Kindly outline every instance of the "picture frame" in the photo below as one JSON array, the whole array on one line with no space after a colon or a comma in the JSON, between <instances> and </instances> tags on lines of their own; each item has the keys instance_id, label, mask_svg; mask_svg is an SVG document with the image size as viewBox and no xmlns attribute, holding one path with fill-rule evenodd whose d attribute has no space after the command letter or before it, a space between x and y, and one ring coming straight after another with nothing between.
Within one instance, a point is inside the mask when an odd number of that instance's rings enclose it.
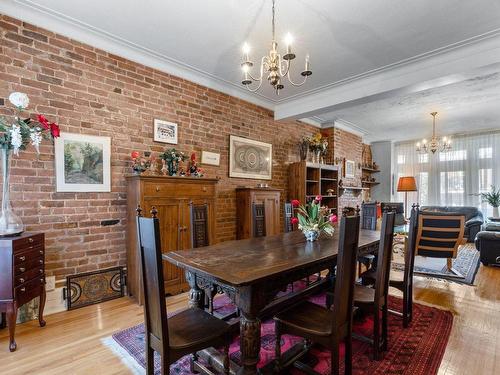
<instances>
[{"instance_id":1,"label":"picture frame","mask_svg":"<svg viewBox=\"0 0 500 375\"><path fill-rule=\"evenodd\" d=\"M81 134L61 132L60 137L55 138L55 157L56 179L56 192L111 192L111 137L96 136Z\"/></svg>"},{"instance_id":2,"label":"picture frame","mask_svg":"<svg viewBox=\"0 0 500 375\"><path fill-rule=\"evenodd\" d=\"M345 160L344 177L349 178L354 178L355 176L355 171L356 165L355 161L349 160Z\"/></svg>"},{"instance_id":3,"label":"picture frame","mask_svg":"<svg viewBox=\"0 0 500 375\"><path fill-rule=\"evenodd\" d=\"M229 160L229 177L270 180L272 177L272 144L236 136L230 135Z\"/></svg>"},{"instance_id":4,"label":"picture frame","mask_svg":"<svg viewBox=\"0 0 500 375\"><path fill-rule=\"evenodd\" d=\"M220 154L218 153L210 152L206 151L202 151L201 159L201 163L206 165L210 165L219 166L220 164Z\"/></svg>"},{"instance_id":5,"label":"picture frame","mask_svg":"<svg viewBox=\"0 0 500 375\"><path fill-rule=\"evenodd\" d=\"M163 143L172 144L178 144L178 124L171 122L158 119L155 119L153 129L154 127L154 141Z\"/></svg>"}]
</instances>

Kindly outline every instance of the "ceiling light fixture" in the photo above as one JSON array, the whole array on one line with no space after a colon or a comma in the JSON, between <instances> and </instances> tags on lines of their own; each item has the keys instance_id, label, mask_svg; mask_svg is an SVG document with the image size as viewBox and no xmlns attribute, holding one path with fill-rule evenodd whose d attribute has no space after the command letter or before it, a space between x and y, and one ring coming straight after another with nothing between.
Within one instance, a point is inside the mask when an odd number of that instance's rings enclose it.
<instances>
[{"instance_id":1,"label":"ceiling light fixture","mask_svg":"<svg viewBox=\"0 0 500 375\"><path fill-rule=\"evenodd\" d=\"M305 69L300 73L304 78L301 83L297 83L293 82L290 76L291 61L297 56L292 52L291 46L293 39L292 35L288 33L285 38L286 52L282 57L277 50L278 45L275 38L275 0L272 0L272 41L271 48L268 55L262 57L260 67L260 73L259 77L253 77L250 72L254 64L249 58L250 48L246 42L243 47L243 61L241 65L243 72L243 78L242 83L249 91L254 92L259 90L264 80L264 74L267 74L267 79L277 94L284 88L283 81L285 76L292 86L302 86L306 81L308 76L312 74L310 67L309 56L306 56L305 63ZM249 86L254 82L258 82L258 86L254 89Z\"/></svg>"},{"instance_id":2,"label":"ceiling light fixture","mask_svg":"<svg viewBox=\"0 0 500 375\"><path fill-rule=\"evenodd\" d=\"M435 132L435 126L436 116L438 112L433 112L429 114L433 117L433 133L430 142L425 139L422 140L422 143L418 142L416 145L416 151L420 153L426 153L431 152L433 155L437 151L445 152L451 150L451 139L444 137L440 140L436 137Z\"/></svg>"}]
</instances>

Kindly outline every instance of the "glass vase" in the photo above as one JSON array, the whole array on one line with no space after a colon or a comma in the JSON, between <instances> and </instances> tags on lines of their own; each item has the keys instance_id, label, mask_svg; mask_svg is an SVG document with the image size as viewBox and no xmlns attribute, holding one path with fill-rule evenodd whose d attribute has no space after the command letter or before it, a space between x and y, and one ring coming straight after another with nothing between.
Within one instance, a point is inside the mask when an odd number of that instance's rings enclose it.
<instances>
[{"instance_id":1,"label":"glass vase","mask_svg":"<svg viewBox=\"0 0 500 375\"><path fill-rule=\"evenodd\" d=\"M0 237L18 235L24 231L24 226L21 219L12 210L10 199L10 161L11 151L4 147L0 148L0 161L2 176L2 196L0 218Z\"/></svg>"}]
</instances>

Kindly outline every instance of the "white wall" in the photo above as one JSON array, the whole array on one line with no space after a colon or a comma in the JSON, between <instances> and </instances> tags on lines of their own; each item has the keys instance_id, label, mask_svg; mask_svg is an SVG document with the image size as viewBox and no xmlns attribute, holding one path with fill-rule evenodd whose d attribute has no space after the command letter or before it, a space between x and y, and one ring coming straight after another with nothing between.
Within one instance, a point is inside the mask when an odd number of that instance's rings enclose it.
<instances>
[{"instance_id":1,"label":"white wall","mask_svg":"<svg viewBox=\"0 0 500 375\"><path fill-rule=\"evenodd\" d=\"M372 157L379 167L380 171L376 176L377 180L381 184L373 186L371 193L372 201L386 202L390 202L392 194L391 192L392 174L392 159L393 145L391 141L385 141L381 142L375 142L371 144Z\"/></svg>"}]
</instances>

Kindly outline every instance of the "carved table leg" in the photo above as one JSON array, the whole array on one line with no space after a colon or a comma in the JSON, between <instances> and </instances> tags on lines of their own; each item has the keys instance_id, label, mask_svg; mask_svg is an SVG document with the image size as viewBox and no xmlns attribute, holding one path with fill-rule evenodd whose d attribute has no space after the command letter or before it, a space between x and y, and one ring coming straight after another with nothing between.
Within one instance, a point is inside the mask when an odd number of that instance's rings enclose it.
<instances>
[{"instance_id":1,"label":"carved table leg","mask_svg":"<svg viewBox=\"0 0 500 375\"><path fill-rule=\"evenodd\" d=\"M7 306L7 310L6 314L7 318L7 322L9 330L9 348L11 352L15 351L17 347L17 345L14 338L16 325L17 315L17 304L14 300L14 302L8 304Z\"/></svg>"},{"instance_id":2,"label":"carved table leg","mask_svg":"<svg viewBox=\"0 0 500 375\"><path fill-rule=\"evenodd\" d=\"M189 307L195 307L204 308L204 291L198 287L196 278L196 274L186 270L186 278L190 287L189 295L189 299L188 303Z\"/></svg>"},{"instance_id":3,"label":"carved table leg","mask_svg":"<svg viewBox=\"0 0 500 375\"><path fill-rule=\"evenodd\" d=\"M43 315L46 299L46 292L45 285L44 283L42 287L43 289L41 295L40 294L39 307L38 318L40 327L44 327L46 324L45 320L43 319Z\"/></svg>"},{"instance_id":4,"label":"carved table leg","mask_svg":"<svg viewBox=\"0 0 500 375\"><path fill-rule=\"evenodd\" d=\"M238 372L238 375L249 374L257 374L257 365L259 358L261 339L261 323L260 319L242 312L242 316L240 319L240 348L242 355L242 366Z\"/></svg>"}]
</instances>

